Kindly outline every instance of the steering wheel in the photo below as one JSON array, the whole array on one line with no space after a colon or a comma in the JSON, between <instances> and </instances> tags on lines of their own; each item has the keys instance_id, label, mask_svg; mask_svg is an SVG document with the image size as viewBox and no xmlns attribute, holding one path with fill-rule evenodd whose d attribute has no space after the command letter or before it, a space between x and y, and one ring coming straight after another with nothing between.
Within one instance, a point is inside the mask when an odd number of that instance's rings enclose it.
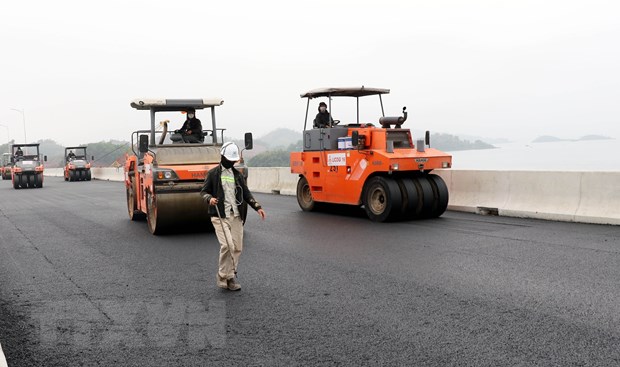
<instances>
[{"instance_id":1,"label":"steering wheel","mask_svg":"<svg viewBox=\"0 0 620 367\"><path fill-rule=\"evenodd\" d=\"M340 120L333 120L332 122L332 126L335 126L339 124L340 122Z\"/></svg>"}]
</instances>

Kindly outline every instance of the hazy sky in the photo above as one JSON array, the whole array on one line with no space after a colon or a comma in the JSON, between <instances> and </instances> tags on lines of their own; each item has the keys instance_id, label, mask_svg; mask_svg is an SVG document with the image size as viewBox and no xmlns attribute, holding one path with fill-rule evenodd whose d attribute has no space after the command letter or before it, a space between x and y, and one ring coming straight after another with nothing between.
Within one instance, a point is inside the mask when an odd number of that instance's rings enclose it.
<instances>
[{"instance_id":1,"label":"hazy sky","mask_svg":"<svg viewBox=\"0 0 620 367\"><path fill-rule=\"evenodd\" d=\"M135 98L183 98L222 97L226 102L217 112L219 127L227 127L228 136L239 137L248 130L258 137L279 126L302 131L306 103L299 94L318 87L364 85L391 89L391 94L383 97L387 115L399 115L403 105L408 107L410 128L440 132L527 140L548 133L571 139L587 134L602 134L620 138L620 1L571 0L372 1L98 1L3 1L0 10L0 124L9 125L11 137L23 142L22 116L10 108L25 109L28 141L50 138L67 145L112 139L128 140L133 130L148 128L148 112L133 110L128 103ZM354 118L353 105L334 100L333 117L348 121ZM361 101L373 122L380 108L375 96ZM6 129L0 127L0 141L6 141ZM318 101L311 102L311 114L315 114Z\"/></svg>"}]
</instances>

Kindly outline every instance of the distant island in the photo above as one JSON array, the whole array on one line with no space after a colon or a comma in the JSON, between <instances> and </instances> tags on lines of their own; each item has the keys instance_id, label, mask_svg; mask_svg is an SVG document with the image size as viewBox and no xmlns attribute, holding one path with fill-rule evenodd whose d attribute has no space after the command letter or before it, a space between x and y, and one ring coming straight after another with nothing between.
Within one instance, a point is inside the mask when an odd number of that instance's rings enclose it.
<instances>
[{"instance_id":1,"label":"distant island","mask_svg":"<svg viewBox=\"0 0 620 367\"><path fill-rule=\"evenodd\" d=\"M568 141L572 142L579 141L604 140L609 140L614 138L606 136L598 135L587 135L577 139L564 139L553 136L545 135L538 137L531 142L536 143L544 143L553 142Z\"/></svg>"},{"instance_id":2,"label":"distant island","mask_svg":"<svg viewBox=\"0 0 620 367\"><path fill-rule=\"evenodd\" d=\"M612 137L597 135L588 135L584 136L577 140L580 140L578 141L596 140L610 140L614 139Z\"/></svg>"},{"instance_id":3,"label":"distant island","mask_svg":"<svg viewBox=\"0 0 620 367\"><path fill-rule=\"evenodd\" d=\"M460 139L459 137L454 135L448 134L436 133L438 134L431 134L431 146L440 150L449 151L475 150L486 149L493 149L497 147L479 140L472 141Z\"/></svg>"}]
</instances>

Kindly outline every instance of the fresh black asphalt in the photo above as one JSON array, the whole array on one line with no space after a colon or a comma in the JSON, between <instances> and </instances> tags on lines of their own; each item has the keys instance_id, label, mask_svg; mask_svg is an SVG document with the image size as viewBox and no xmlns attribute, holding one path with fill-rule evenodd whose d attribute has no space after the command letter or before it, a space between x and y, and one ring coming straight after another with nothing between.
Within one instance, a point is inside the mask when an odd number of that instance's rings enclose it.
<instances>
[{"instance_id":1,"label":"fresh black asphalt","mask_svg":"<svg viewBox=\"0 0 620 367\"><path fill-rule=\"evenodd\" d=\"M294 197L256 194L269 215L263 223L254 212L249 213L239 273L241 292L222 291L215 286L218 246L213 232L182 229L171 235L151 236L145 222L132 222L127 218L124 185L117 182L67 182L47 176L44 188L14 190L8 181L0 181L0 340L10 366L253 366L338 365L479 366L620 366L620 227L483 216L448 211L440 219L393 223L374 223L356 214L336 215L331 212L305 213L300 210Z\"/></svg>"}]
</instances>

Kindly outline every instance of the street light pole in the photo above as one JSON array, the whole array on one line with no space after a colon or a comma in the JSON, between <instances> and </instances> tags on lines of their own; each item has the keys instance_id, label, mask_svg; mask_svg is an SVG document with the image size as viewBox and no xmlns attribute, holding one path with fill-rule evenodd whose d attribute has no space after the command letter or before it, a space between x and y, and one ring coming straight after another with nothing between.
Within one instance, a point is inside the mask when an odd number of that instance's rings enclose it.
<instances>
[{"instance_id":1,"label":"street light pole","mask_svg":"<svg viewBox=\"0 0 620 367\"><path fill-rule=\"evenodd\" d=\"M24 143L27 143L26 131L25 116L25 110L21 110L13 108L10 109L21 113L22 115L23 120L24 136Z\"/></svg>"},{"instance_id":2,"label":"street light pole","mask_svg":"<svg viewBox=\"0 0 620 367\"><path fill-rule=\"evenodd\" d=\"M0 125L0 126L4 127L7 131L7 152L10 153L10 141L9 130L8 126L1 124Z\"/></svg>"}]
</instances>

